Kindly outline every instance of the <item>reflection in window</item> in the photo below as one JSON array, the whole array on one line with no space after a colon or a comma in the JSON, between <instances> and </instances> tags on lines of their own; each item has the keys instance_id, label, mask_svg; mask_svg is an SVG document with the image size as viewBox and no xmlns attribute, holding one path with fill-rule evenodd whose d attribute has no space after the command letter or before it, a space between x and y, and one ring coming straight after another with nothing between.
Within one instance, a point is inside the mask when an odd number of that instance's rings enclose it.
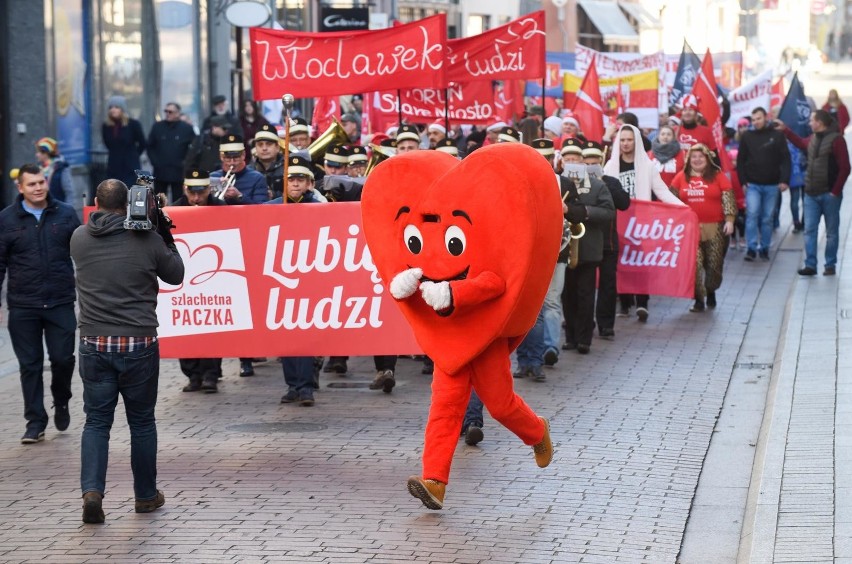
<instances>
[{"instance_id":1,"label":"reflection in window","mask_svg":"<svg viewBox=\"0 0 852 564\"><path fill-rule=\"evenodd\" d=\"M142 110L142 35L141 24L142 0L102 0L101 5L103 19L102 38L104 58L103 77L103 89L106 96L121 95L127 99L128 113L133 116L139 116Z\"/></svg>"},{"instance_id":2,"label":"reflection in window","mask_svg":"<svg viewBox=\"0 0 852 564\"><path fill-rule=\"evenodd\" d=\"M194 53L194 46L197 33L195 22L195 16L191 0L157 0L156 5L160 56L161 60L160 83L161 104L176 102L181 106L182 113L188 115L195 123L199 123L200 113L198 106L197 86L199 81Z\"/></svg>"}]
</instances>

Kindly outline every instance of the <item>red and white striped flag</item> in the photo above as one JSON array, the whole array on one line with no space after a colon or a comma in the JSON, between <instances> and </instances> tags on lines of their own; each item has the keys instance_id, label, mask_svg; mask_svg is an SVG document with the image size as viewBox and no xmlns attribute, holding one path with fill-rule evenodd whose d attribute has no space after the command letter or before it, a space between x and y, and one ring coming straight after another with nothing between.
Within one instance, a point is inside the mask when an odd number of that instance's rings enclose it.
<instances>
[{"instance_id":1,"label":"red and white striped flag","mask_svg":"<svg viewBox=\"0 0 852 564\"><path fill-rule=\"evenodd\" d=\"M583 134L587 139L600 142L604 134L603 118L604 114L598 75L593 57L571 109L574 116L580 124Z\"/></svg>"}]
</instances>

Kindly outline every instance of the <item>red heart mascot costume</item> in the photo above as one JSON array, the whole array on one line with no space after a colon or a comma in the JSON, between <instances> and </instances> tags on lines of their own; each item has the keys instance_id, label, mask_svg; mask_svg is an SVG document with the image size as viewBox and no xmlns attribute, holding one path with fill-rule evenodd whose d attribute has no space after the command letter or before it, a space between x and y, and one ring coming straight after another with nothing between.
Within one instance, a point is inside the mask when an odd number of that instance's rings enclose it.
<instances>
[{"instance_id":1,"label":"red heart mascot costume","mask_svg":"<svg viewBox=\"0 0 852 564\"><path fill-rule=\"evenodd\" d=\"M362 193L362 217L365 236L376 266L411 327L420 346L435 362L432 390L432 401L426 426L422 476L409 478L408 491L430 509L441 509L453 455L460 433L463 417L473 386L491 415L533 449L538 467L548 466L553 452L547 420L538 416L514 391L509 356L534 324L556 264L563 229L562 208L555 173L534 149L525 145L505 143L483 147L461 161L439 151L417 151L395 156L379 165L369 176Z\"/></svg>"}]
</instances>

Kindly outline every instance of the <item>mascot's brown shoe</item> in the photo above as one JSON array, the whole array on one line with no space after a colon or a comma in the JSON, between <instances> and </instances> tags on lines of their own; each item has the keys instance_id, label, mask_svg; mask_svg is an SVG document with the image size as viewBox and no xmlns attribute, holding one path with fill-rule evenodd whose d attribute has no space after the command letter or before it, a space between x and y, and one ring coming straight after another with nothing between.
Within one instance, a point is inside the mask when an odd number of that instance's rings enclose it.
<instances>
[{"instance_id":1,"label":"mascot's brown shoe","mask_svg":"<svg viewBox=\"0 0 852 564\"><path fill-rule=\"evenodd\" d=\"M545 429L544 435L541 441L533 446L534 454L537 465L541 468L547 467L551 462L553 455L553 448L550 436L549 427L549 421L541 416L539 419L544 423Z\"/></svg>"},{"instance_id":2,"label":"mascot's brown shoe","mask_svg":"<svg viewBox=\"0 0 852 564\"><path fill-rule=\"evenodd\" d=\"M435 510L442 510L446 484L430 479L425 480L417 476L413 476L408 479L407 487L412 496L421 500L425 507Z\"/></svg>"}]
</instances>

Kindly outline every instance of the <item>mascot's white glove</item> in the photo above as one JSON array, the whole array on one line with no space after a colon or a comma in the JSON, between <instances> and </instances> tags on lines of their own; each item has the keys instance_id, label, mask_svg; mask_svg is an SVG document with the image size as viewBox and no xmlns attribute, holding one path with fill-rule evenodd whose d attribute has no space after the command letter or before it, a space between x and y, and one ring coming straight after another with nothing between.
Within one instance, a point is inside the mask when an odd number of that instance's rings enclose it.
<instances>
[{"instance_id":1,"label":"mascot's white glove","mask_svg":"<svg viewBox=\"0 0 852 564\"><path fill-rule=\"evenodd\" d=\"M449 308L452 304L452 297L449 282L445 281L436 283L431 281L427 281L420 284L420 288L423 300L437 311L440 311Z\"/></svg>"},{"instance_id":2,"label":"mascot's white glove","mask_svg":"<svg viewBox=\"0 0 852 564\"><path fill-rule=\"evenodd\" d=\"M421 268L411 268L398 273L392 280L389 287L391 295L398 300L406 298L414 294L418 288L423 273Z\"/></svg>"}]
</instances>

